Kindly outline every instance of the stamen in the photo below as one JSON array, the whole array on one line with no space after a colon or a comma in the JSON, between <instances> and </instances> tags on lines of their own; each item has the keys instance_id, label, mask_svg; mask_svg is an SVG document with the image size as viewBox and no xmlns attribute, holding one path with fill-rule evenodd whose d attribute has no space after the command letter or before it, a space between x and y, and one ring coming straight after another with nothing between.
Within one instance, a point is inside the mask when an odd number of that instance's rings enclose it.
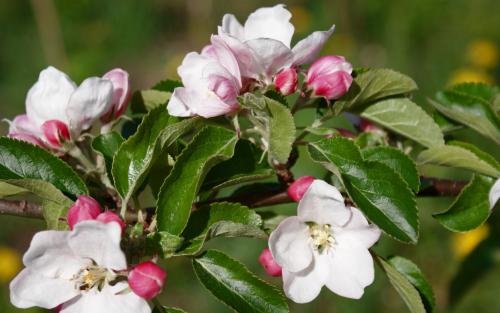
<instances>
[{"instance_id":1,"label":"stamen","mask_svg":"<svg viewBox=\"0 0 500 313\"><path fill-rule=\"evenodd\" d=\"M321 253L330 248L335 244L335 240L332 234L331 230L331 226L328 224L317 224L313 222L309 222L308 225L311 238L311 242L313 246L313 248Z\"/></svg>"},{"instance_id":2,"label":"stamen","mask_svg":"<svg viewBox=\"0 0 500 313\"><path fill-rule=\"evenodd\" d=\"M96 265L91 265L82 269L78 274L74 276L75 285L77 289L84 291L88 291L97 286L98 289L101 290L107 282L113 280L117 276L112 272L105 268L100 267Z\"/></svg>"}]
</instances>

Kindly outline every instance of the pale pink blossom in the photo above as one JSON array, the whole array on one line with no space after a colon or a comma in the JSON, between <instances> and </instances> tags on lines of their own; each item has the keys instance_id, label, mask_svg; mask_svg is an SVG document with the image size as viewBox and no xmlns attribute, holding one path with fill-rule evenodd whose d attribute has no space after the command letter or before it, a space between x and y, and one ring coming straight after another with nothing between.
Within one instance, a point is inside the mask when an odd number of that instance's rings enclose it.
<instances>
[{"instance_id":1,"label":"pale pink blossom","mask_svg":"<svg viewBox=\"0 0 500 313\"><path fill-rule=\"evenodd\" d=\"M128 106L131 96L130 84L129 77L129 73L119 68L116 68L104 74L102 78L111 81L113 88L113 92L110 109L100 118L104 122L109 122L118 118L124 113Z\"/></svg>"},{"instance_id":2,"label":"pale pink blossom","mask_svg":"<svg viewBox=\"0 0 500 313\"><path fill-rule=\"evenodd\" d=\"M351 75L352 71L352 65L346 61L344 57L340 56L324 56L315 61L308 70L306 80L307 85L313 92L313 96L324 97L331 100L340 98L347 92L352 83L353 79Z\"/></svg>"}]
</instances>

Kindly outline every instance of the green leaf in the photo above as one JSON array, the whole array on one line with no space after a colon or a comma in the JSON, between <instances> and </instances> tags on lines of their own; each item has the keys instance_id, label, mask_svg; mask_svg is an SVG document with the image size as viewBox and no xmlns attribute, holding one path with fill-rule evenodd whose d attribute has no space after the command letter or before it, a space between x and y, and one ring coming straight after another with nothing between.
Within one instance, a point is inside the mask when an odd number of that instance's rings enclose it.
<instances>
[{"instance_id":1,"label":"green leaf","mask_svg":"<svg viewBox=\"0 0 500 313\"><path fill-rule=\"evenodd\" d=\"M221 203L213 203L207 208L201 208L197 210L191 215L188 223L182 235L185 239L184 246L175 254L182 255L192 255L198 253L201 249L205 241L215 237L233 237L238 236L266 238L266 233L261 230L262 221L259 215L249 208L238 203L233 203L223 202Z\"/></svg>"},{"instance_id":2,"label":"green leaf","mask_svg":"<svg viewBox=\"0 0 500 313\"><path fill-rule=\"evenodd\" d=\"M113 158L116 152L124 140L121 135L114 131L109 133L100 135L94 138L92 142L92 148L96 151L100 153L103 157L105 161L106 169L108 173L108 177L113 181L112 176L112 172L111 174L112 168Z\"/></svg>"},{"instance_id":3,"label":"green leaf","mask_svg":"<svg viewBox=\"0 0 500 313\"><path fill-rule=\"evenodd\" d=\"M471 145L463 143L454 142L452 145L446 145L432 148L422 151L417 158L417 164L421 165L428 164L438 165L461 168L470 170L493 177L500 177L500 171L497 166L497 162L489 155L475 147Z\"/></svg>"},{"instance_id":4,"label":"green leaf","mask_svg":"<svg viewBox=\"0 0 500 313\"><path fill-rule=\"evenodd\" d=\"M407 280L419 291L421 298L426 310L428 313L433 311L435 306L435 299L433 291L431 286L426 279L421 271L416 264L409 260L405 258L398 256L394 256L389 259L388 263L399 272L404 275Z\"/></svg>"},{"instance_id":5,"label":"green leaf","mask_svg":"<svg viewBox=\"0 0 500 313\"><path fill-rule=\"evenodd\" d=\"M463 83L453 86L450 90L457 93L464 94L470 96L476 97L484 100L490 102L500 93L500 89L498 87L482 83L475 83L469 82L467 83Z\"/></svg>"},{"instance_id":6,"label":"green leaf","mask_svg":"<svg viewBox=\"0 0 500 313\"><path fill-rule=\"evenodd\" d=\"M79 176L65 163L47 151L32 144L14 139L4 137L0 137L0 179L37 179L49 182L66 194L76 197L83 194L88 194L88 190L85 184Z\"/></svg>"},{"instance_id":7,"label":"green leaf","mask_svg":"<svg viewBox=\"0 0 500 313\"><path fill-rule=\"evenodd\" d=\"M465 232L476 228L483 224L490 215L491 211L489 200L489 193L494 183L494 180L488 177L478 175L474 175L473 179L465 186L446 212L433 215L443 226L452 231L459 232Z\"/></svg>"},{"instance_id":8,"label":"green leaf","mask_svg":"<svg viewBox=\"0 0 500 313\"><path fill-rule=\"evenodd\" d=\"M229 130L223 128L208 126L201 131L183 151L177 160L172 170L162 186L158 197L157 206L157 218L159 230L166 231L174 235L181 234L188 221L192 205L203 181L206 174L212 167L219 163L232 157L237 140L235 133Z\"/></svg>"},{"instance_id":9,"label":"green leaf","mask_svg":"<svg viewBox=\"0 0 500 313\"><path fill-rule=\"evenodd\" d=\"M418 192L420 185L420 179L415 164L411 158L398 149L386 146L384 147L378 147L370 148L362 150L363 156L366 160L377 161L386 165L401 176L415 193Z\"/></svg>"},{"instance_id":10,"label":"green leaf","mask_svg":"<svg viewBox=\"0 0 500 313\"><path fill-rule=\"evenodd\" d=\"M500 144L500 120L493 110L488 102L478 97L472 96L466 94L453 91L443 91L436 94L436 100L429 99L430 103L438 110L445 115L450 118L477 131L485 136L490 138L497 143Z\"/></svg>"},{"instance_id":11,"label":"green leaf","mask_svg":"<svg viewBox=\"0 0 500 313\"><path fill-rule=\"evenodd\" d=\"M259 312L278 313L288 312L288 307L283 295L277 288L259 279L253 274L242 264L219 251L213 250L209 250L200 257L193 259L193 267L198 278L209 291L220 300L236 311L242 313L255 313Z\"/></svg>"},{"instance_id":12,"label":"green leaf","mask_svg":"<svg viewBox=\"0 0 500 313\"><path fill-rule=\"evenodd\" d=\"M416 243L418 238L418 220L415 196L401 176L385 164L375 161L364 160L358 148L351 140L340 137L335 137L316 142L309 145L309 152L313 161L320 163L339 177L342 181L350 197L359 209L373 222L388 234L406 243Z\"/></svg>"},{"instance_id":13,"label":"green leaf","mask_svg":"<svg viewBox=\"0 0 500 313\"><path fill-rule=\"evenodd\" d=\"M68 225L65 219L61 221L61 218L66 216L68 209L72 206L73 201L67 197L58 189L48 182L42 180L28 179L19 179L21 180L12 179L3 181L0 183L9 185L34 195L38 198L38 202L42 207L44 218L49 229L60 230L66 230Z\"/></svg>"},{"instance_id":14,"label":"green leaf","mask_svg":"<svg viewBox=\"0 0 500 313\"><path fill-rule=\"evenodd\" d=\"M411 313L425 313L426 311L421 298L419 292L406 277L389 263L383 260L380 256L375 256L377 261L383 270L386 274L390 282L404 301Z\"/></svg>"},{"instance_id":15,"label":"green leaf","mask_svg":"<svg viewBox=\"0 0 500 313\"><path fill-rule=\"evenodd\" d=\"M365 110L361 116L379 124L393 131L409 138L419 143L424 146L429 147L443 145L444 143L443 135L439 127L429 115L421 108L410 100L402 98L390 99L378 102Z\"/></svg>"},{"instance_id":16,"label":"green leaf","mask_svg":"<svg viewBox=\"0 0 500 313\"><path fill-rule=\"evenodd\" d=\"M183 310L178 308L166 307L160 307L156 306L153 311L153 313L187 313Z\"/></svg>"},{"instance_id":17,"label":"green leaf","mask_svg":"<svg viewBox=\"0 0 500 313\"><path fill-rule=\"evenodd\" d=\"M480 243L465 259L461 264L459 269L456 273L451 281L449 292L449 300L450 306L456 306L469 290L491 270L500 264L498 256L500 249L500 242L495 235L491 235Z\"/></svg>"},{"instance_id":18,"label":"green leaf","mask_svg":"<svg viewBox=\"0 0 500 313\"><path fill-rule=\"evenodd\" d=\"M418 89L416 83L409 77L403 74L390 69L370 69L362 72L354 78L353 82L348 92L340 99L335 102L334 110L339 113L345 109L354 108L361 108L371 103L385 98L409 93Z\"/></svg>"},{"instance_id":19,"label":"green leaf","mask_svg":"<svg viewBox=\"0 0 500 313\"><path fill-rule=\"evenodd\" d=\"M184 240L182 237L170 234L169 232L159 231L154 233L149 234L146 239L146 250L151 254L160 254L163 259L173 256L176 251L182 246Z\"/></svg>"},{"instance_id":20,"label":"green leaf","mask_svg":"<svg viewBox=\"0 0 500 313\"><path fill-rule=\"evenodd\" d=\"M243 107L250 110L249 119L255 127L257 132L261 137L260 141L267 148L269 155L270 163L274 163L273 160L283 164L287 162L291 151L293 142L295 139L295 125L293 116L288 108L279 102L264 96L257 97L253 94L247 93L240 99Z\"/></svg>"}]
</instances>

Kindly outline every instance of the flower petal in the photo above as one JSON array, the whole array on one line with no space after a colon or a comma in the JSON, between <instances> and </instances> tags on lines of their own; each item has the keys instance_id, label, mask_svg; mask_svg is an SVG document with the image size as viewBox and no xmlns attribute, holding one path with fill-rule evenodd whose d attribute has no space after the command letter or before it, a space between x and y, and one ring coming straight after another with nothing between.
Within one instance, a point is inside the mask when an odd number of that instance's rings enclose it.
<instances>
[{"instance_id":1,"label":"flower petal","mask_svg":"<svg viewBox=\"0 0 500 313\"><path fill-rule=\"evenodd\" d=\"M76 88L75 83L64 73L53 67L49 67L40 72L38 81L34 84L27 94L26 103L26 112L31 122L40 127L46 120L57 119L64 122L68 122L65 112L67 106L70 98Z\"/></svg>"},{"instance_id":2,"label":"flower petal","mask_svg":"<svg viewBox=\"0 0 500 313\"><path fill-rule=\"evenodd\" d=\"M90 258L99 265L110 269L117 270L126 269L127 265L125 256L120 247L121 235L121 229L118 223L112 223L104 224L93 220L91 221L84 221L76 224L68 239L68 244L74 253L79 256L85 258Z\"/></svg>"},{"instance_id":3,"label":"flower petal","mask_svg":"<svg viewBox=\"0 0 500 313\"><path fill-rule=\"evenodd\" d=\"M293 47L292 51L294 55L293 65L300 65L309 63L313 62L318 55L326 41L327 41L335 29L335 24L329 30L325 31L318 31L314 32L307 37L300 41Z\"/></svg>"},{"instance_id":4,"label":"flower petal","mask_svg":"<svg viewBox=\"0 0 500 313\"><path fill-rule=\"evenodd\" d=\"M298 216L304 221L310 221L322 224L327 224L339 226L345 225L351 217L351 211L345 206L343 197L336 188L321 180L315 180L310 186L299 203L298 208Z\"/></svg>"},{"instance_id":5,"label":"flower petal","mask_svg":"<svg viewBox=\"0 0 500 313\"><path fill-rule=\"evenodd\" d=\"M353 242L362 246L368 249L376 243L380 237L381 233L380 229L374 224L369 224L367 220L364 216L361 211L356 208L351 207L352 212L352 216L348 223L341 228L336 229L334 226L335 240L339 242L349 244Z\"/></svg>"},{"instance_id":6,"label":"flower petal","mask_svg":"<svg viewBox=\"0 0 500 313\"><path fill-rule=\"evenodd\" d=\"M151 309L145 300L136 295L132 291L121 293L119 293L128 287L128 283L121 282L113 286L106 285L100 293L96 288L89 291L76 298L71 301L64 304L60 313L81 313L85 312L100 313L111 313L115 312L124 313L150 313Z\"/></svg>"},{"instance_id":7,"label":"flower petal","mask_svg":"<svg viewBox=\"0 0 500 313\"><path fill-rule=\"evenodd\" d=\"M260 74L263 70L256 57L255 54L250 47L238 39L226 33L219 27L218 34L230 49L235 56L238 62L239 67L241 74L241 76L247 78L258 79Z\"/></svg>"},{"instance_id":8,"label":"flower petal","mask_svg":"<svg viewBox=\"0 0 500 313\"><path fill-rule=\"evenodd\" d=\"M112 104L113 90L113 84L107 79L92 77L83 81L82 83L73 94L65 111L68 118L71 130L77 133L77 134L82 130L90 128L93 122L98 119L109 110Z\"/></svg>"},{"instance_id":9,"label":"flower petal","mask_svg":"<svg viewBox=\"0 0 500 313\"><path fill-rule=\"evenodd\" d=\"M330 264L329 265L330 270L326 285L331 291L341 296L354 299L360 299L364 292L364 288L372 283L374 279L374 269L373 260L368 250L360 245L347 245L339 242L328 254Z\"/></svg>"},{"instance_id":10,"label":"flower petal","mask_svg":"<svg viewBox=\"0 0 500 313\"><path fill-rule=\"evenodd\" d=\"M263 70L260 74L262 79L266 80L266 83L272 83L273 78L281 69L289 67L293 60L293 55L290 49L281 42L274 39L262 38L257 39L253 39L245 42L253 51L257 61Z\"/></svg>"},{"instance_id":11,"label":"flower petal","mask_svg":"<svg viewBox=\"0 0 500 313\"><path fill-rule=\"evenodd\" d=\"M237 19L233 14L225 14L223 17L221 29L226 33L237 39L241 41L245 41L244 29L240 22Z\"/></svg>"},{"instance_id":12,"label":"flower petal","mask_svg":"<svg viewBox=\"0 0 500 313\"><path fill-rule=\"evenodd\" d=\"M176 87L167 105L168 112L171 116L186 117L192 116L196 115L194 111L189 107L190 100L187 89L183 87Z\"/></svg>"},{"instance_id":13,"label":"flower petal","mask_svg":"<svg viewBox=\"0 0 500 313\"><path fill-rule=\"evenodd\" d=\"M19 308L40 307L48 309L54 308L60 304L73 298L79 294L79 291L75 288L74 283L69 280L52 278L43 276L40 274L27 268L19 273L10 284L10 300L13 305Z\"/></svg>"},{"instance_id":14,"label":"flower petal","mask_svg":"<svg viewBox=\"0 0 500 313\"><path fill-rule=\"evenodd\" d=\"M290 272L297 272L302 270L310 265L312 261L313 253L312 248L309 242L310 236L308 226L295 216L287 218L281 222L275 230L271 234L269 240L269 247L276 262L285 270L285 269Z\"/></svg>"},{"instance_id":15,"label":"flower petal","mask_svg":"<svg viewBox=\"0 0 500 313\"><path fill-rule=\"evenodd\" d=\"M244 28L245 40L249 40L263 38L273 39L280 42L288 48L290 48L290 44L294 31L294 26L289 21L292 16L290 12L285 7L283 4L279 4L272 7L261 8L250 14L245 23Z\"/></svg>"},{"instance_id":16,"label":"flower petal","mask_svg":"<svg viewBox=\"0 0 500 313\"><path fill-rule=\"evenodd\" d=\"M283 288L287 297L297 303L305 303L310 302L316 298L319 294L326 281L325 278L329 276L329 260L327 256L315 253L315 257L309 266L301 271L295 273L283 270Z\"/></svg>"},{"instance_id":17,"label":"flower petal","mask_svg":"<svg viewBox=\"0 0 500 313\"><path fill-rule=\"evenodd\" d=\"M9 124L9 133L19 133L27 135L32 135L37 137L41 135L40 125L35 125L29 118L26 114L22 114L24 115L19 115L14 118Z\"/></svg>"},{"instance_id":18,"label":"flower petal","mask_svg":"<svg viewBox=\"0 0 500 313\"><path fill-rule=\"evenodd\" d=\"M241 87L241 75L238 63L233 53L229 47L224 41L221 36L216 35L212 35L211 40L213 49L211 50L215 58L228 72L232 77L235 85L237 85L239 90Z\"/></svg>"}]
</instances>

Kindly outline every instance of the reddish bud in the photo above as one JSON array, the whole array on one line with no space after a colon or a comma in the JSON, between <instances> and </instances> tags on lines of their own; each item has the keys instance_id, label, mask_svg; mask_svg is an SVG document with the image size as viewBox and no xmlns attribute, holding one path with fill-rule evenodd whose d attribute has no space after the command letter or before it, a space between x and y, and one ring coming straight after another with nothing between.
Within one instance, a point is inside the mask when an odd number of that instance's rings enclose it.
<instances>
[{"instance_id":1,"label":"reddish bud","mask_svg":"<svg viewBox=\"0 0 500 313\"><path fill-rule=\"evenodd\" d=\"M258 258L259 262L262 266L268 275L275 277L278 277L282 275L282 269L275 261L273 257L269 248L265 248Z\"/></svg>"},{"instance_id":2,"label":"reddish bud","mask_svg":"<svg viewBox=\"0 0 500 313\"><path fill-rule=\"evenodd\" d=\"M346 129L342 128L336 128L336 129L342 137L348 138L351 139L355 139L356 137L356 135L350 131Z\"/></svg>"},{"instance_id":3,"label":"reddish bud","mask_svg":"<svg viewBox=\"0 0 500 313\"><path fill-rule=\"evenodd\" d=\"M103 78L110 80L113 86L113 90L112 103L109 110L101 119L104 122L109 122L121 116L127 108L131 97L131 93L129 80L129 76L128 72L118 68L116 68L104 74Z\"/></svg>"},{"instance_id":4,"label":"reddish bud","mask_svg":"<svg viewBox=\"0 0 500 313\"><path fill-rule=\"evenodd\" d=\"M288 68L281 71L275 76L274 81L277 90L286 96L291 94L297 90L298 77L297 72L295 68Z\"/></svg>"},{"instance_id":5,"label":"reddish bud","mask_svg":"<svg viewBox=\"0 0 500 313\"><path fill-rule=\"evenodd\" d=\"M337 99L343 96L347 91L351 85L353 80L351 75L352 69L352 65L346 61L344 57L340 56L324 56L315 61L308 70L306 80L308 87L312 89L314 96L324 97L328 99Z\"/></svg>"},{"instance_id":6,"label":"reddish bud","mask_svg":"<svg viewBox=\"0 0 500 313\"><path fill-rule=\"evenodd\" d=\"M147 261L139 264L133 268L128 277L128 282L131 290L139 296L147 300L153 299L155 297L160 293L165 282L166 276L166 272L160 267L151 261Z\"/></svg>"},{"instance_id":7,"label":"reddish bud","mask_svg":"<svg viewBox=\"0 0 500 313\"><path fill-rule=\"evenodd\" d=\"M287 192L290 198L292 198L294 201L299 202L303 196L315 179L314 177L310 176L303 176L299 178L293 183L288 187Z\"/></svg>"},{"instance_id":8,"label":"reddish bud","mask_svg":"<svg viewBox=\"0 0 500 313\"><path fill-rule=\"evenodd\" d=\"M63 143L70 140L70 134L68 126L64 123L58 120L48 120L42 124L41 129L48 143L52 146L57 148L61 147Z\"/></svg>"},{"instance_id":9,"label":"reddish bud","mask_svg":"<svg viewBox=\"0 0 500 313\"><path fill-rule=\"evenodd\" d=\"M115 222L119 224L123 233L125 229L126 225L120 216L111 211L106 211L104 212L99 214L96 218L96 220L102 223L106 223L105 224L112 222Z\"/></svg>"},{"instance_id":10,"label":"reddish bud","mask_svg":"<svg viewBox=\"0 0 500 313\"><path fill-rule=\"evenodd\" d=\"M73 227L80 222L87 220L93 220L98 217L102 210L99 204L96 200L91 197L84 195L78 197L77 201L74 204L68 211L67 220L69 226L72 231Z\"/></svg>"},{"instance_id":11,"label":"reddish bud","mask_svg":"<svg viewBox=\"0 0 500 313\"><path fill-rule=\"evenodd\" d=\"M359 127L361 131L366 132L380 132L381 130L381 129L369 121L365 119L361 119Z\"/></svg>"}]
</instances>

